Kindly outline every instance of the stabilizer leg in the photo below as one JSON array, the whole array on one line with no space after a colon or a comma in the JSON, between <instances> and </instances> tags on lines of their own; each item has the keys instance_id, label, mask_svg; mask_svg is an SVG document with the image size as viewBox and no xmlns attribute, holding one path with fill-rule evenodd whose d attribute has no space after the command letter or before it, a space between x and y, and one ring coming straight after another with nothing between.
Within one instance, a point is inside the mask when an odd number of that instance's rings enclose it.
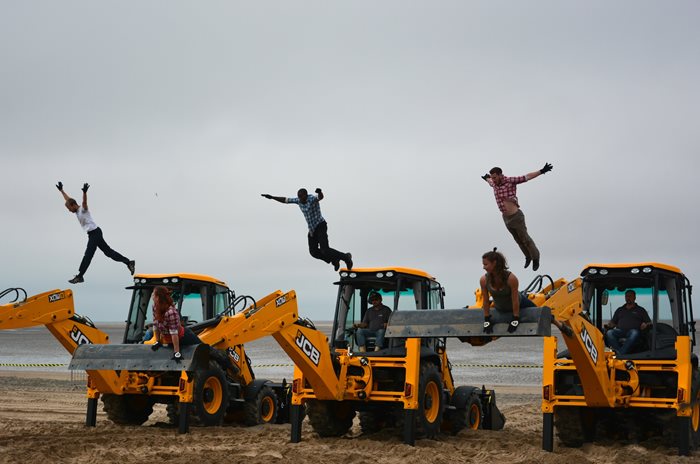
<instances>
[{"instance_id":1,"label":"stabilizer leg","mask_svg":"<svg viewBox=\"0 0 700 464\"><path fill-rule=\"evenodd\" d=\"M553 452L554 428L554 424L553 413L543 413L543 435L542 449L549 452Z\"/></svg>"},{"instance_id":2,"label":"stabilizer leg","mask_svg":"<svg viewBox=\"0 0 700 464\"><path fill-rule=\"evenodd\" d=\"M691 417L677 417L678 435L678 456L690 456L690 441L691 421Z\"/></svg>"},{"instance_id":3,"label":"stabilizer leg","mask_svg":"<svg viewBox=\"0 0 700 464\"><path fill-rule=\"evenodd\" d=\"M183 434L188 433L189 429L189 403L181 402L179 404L179 416L178 433Z\"/></svg>"},{"instance_id":4,"label":"stabilizer leg","mask_svg":"<svg viewBox=\"0 0 700 464\"><path fill-rule=\"evenodd\" d=\"M301 440L301 433L302 423L303 417L301 411L302 405L291 405L290 408L291 437L291 443L299 443Z\"/></svg>"},{"instance_id":5,"label":"stabilizer leg","mask_svg":"<svg viewBox=\"0 0 700 464\"><path fill-rule=\"evenodd\" d=\"M88 427L96 427L96 419L98 399L96 398L88 398L86 417L86 421L85 425Z\"/></svg>"},{"instance_id":6,"label":"stabilizer leg","mask_svg":"<svg viewBox=\"0 0 700 464\"><path fill-rule=\"evenodd\" d=\"M415 416L416 410L410 409L404 409L404 418L403 439L404 443L411 446L415 446L416 431L416 427Z\"/></svg>"}]
</instances>

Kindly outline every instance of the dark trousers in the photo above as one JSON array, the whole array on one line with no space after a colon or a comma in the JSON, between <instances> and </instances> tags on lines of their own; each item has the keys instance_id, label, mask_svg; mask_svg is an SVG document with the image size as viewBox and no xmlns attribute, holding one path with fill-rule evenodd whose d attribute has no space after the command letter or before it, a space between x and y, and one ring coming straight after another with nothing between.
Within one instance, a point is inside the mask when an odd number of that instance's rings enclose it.
<instances>
[{"instance_id":1,"label":"dark trousers","mask_svg":"<svg viewBox=\"0 0 700 464\"><path fill-rule=\"evenodd\" d=\"M183 337L180 340L180 346L185 346L198 344L202 343L201 339L189 328L185 328Z\"/></svg>"},{"instance_id":2,"label":"dark trousers","mask_svg":"<svg viewBox=\"0 0 700 464\"><path fill-rule=\"evenodd\" d=\"M345 259L345 254L329 247L329 242L326 222L321 222L316 228L308 237L309 252L314 258L319 259L327 263L335 263Z\"/></svg>"},{"instance_id":3,"label":"dark trousers","mask_svg":"<svg viewBox=\"0 0 700 464\"><path fill-rule=\"evenodd\" d=\"M525 223L525 218L524 213L520 210L514 214L510 216L503 215L504 222L508 230L513 236L525 257L537 261L540 259L540 253L537 247L527 231L527 227Z\"/></svg>"},{"instance_id":4,"label":"dark trousers","mask_svg":"<svg viewBox=\"0 0 700 464\"><path fill-rule=\"evenodd\" d=\"M90 264L97 248L98 248L108 257L116 261L127 264L131 261L109 247L109 246L105 241L101 230L99 227L88 233L88 243L82 260L79 269L79 275L83 276Z\"/></svg>"}]
</instances>

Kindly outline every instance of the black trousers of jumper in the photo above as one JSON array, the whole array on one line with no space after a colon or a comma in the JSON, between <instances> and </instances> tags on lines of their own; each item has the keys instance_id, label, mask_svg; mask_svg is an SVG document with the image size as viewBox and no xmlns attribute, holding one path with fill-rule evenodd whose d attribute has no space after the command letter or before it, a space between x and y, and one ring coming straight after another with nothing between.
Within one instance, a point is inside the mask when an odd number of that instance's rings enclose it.
<instances>
[{"instance_id":1,"label":"black trousers of jumper","mask_svg":"<svg viewBox=\"0 0 700 464\"><path fill-rule=\"evenodd\" d=\"M131 261L109 247L109 246L105 241L100 227L88 232L88 243L82 260L79 269L79 275L82 277L87 270L91 262L97 248L98 248L108 257L116 261L127 264Z\"/></svg>"},{"instance_id":2,"label":"black trousers of jumper","mask_svg":"<svg viewBox=\"0 0 700 464\"><path fill-rule=\"evenodd\" d=\"M309 251L312 256L327 263L335 263L346 258L346 254L329 247L329 242L327 230L327 223L324 221L319 224L311 234L308 234L308 239Z\"/></svg>"}]
</instances>

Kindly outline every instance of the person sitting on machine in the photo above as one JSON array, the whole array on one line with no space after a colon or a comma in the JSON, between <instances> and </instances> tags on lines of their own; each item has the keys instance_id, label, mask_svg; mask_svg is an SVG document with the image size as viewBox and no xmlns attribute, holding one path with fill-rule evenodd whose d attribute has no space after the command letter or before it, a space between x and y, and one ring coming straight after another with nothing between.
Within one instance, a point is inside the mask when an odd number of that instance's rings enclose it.
<instances>
[{"instance_id":1,"label":"person sitting on machine","mask_svg":"<svg viewBox=\"0 0 700 464\"><path fill-rule=\"evenodd\" d=\"M392 312L390 308L382 304L382 298L380 294L376 292L371 292L368 297L368 301L372 305L365 313L362 322L353 325L353 327L358 328L356 335L357 342L360 352L366 352L366 341L368 336L376 336L374 351L378 351L383 347L386 328L389 318Z\"/></svg>"},{"instance_id":2,"label":"person sitting on machine","mask_svg":"<svg viewBox=\"0 0 700 464\"><path fill-rule=\"evenodd\" d=\"M607 330L605 334L606 342L618 355L630 354L640 340L641 332L651 325L651 321L647 311L636 303L636 292L628 289L625 293L625 301L627 302L616 310L610 322L604 326ZM621 344L621 339L625 339L624 343Z\"/></svg>"},{"instance_id":3,"label":"person sitting on machine","mask_svg":"<svg viewBox=\"0 0 700 464\"><path fill-rule=\"evenodd\" d=\"M526 296L518 291L519 282L516 276L508 270L506 258L496 248L482 255L482 264L486 274L480 278L480 286L483 298L482 308L484 316L483 332L488 334L493 333L493 323L490 312L490 298L493 298L494 309L501 314L513 314L507 330L510 334L517 330L520 319L520 309L537 306Z\"/></svg>"}]
</instances>

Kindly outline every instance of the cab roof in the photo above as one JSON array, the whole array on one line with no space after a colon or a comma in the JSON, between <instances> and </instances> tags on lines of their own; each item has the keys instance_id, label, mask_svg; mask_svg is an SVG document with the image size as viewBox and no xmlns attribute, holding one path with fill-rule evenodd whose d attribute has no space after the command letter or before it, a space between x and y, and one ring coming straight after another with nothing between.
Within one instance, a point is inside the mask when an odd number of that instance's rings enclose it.
<instances>
[{"instance_id":1,"label":"cab roof","mask_svg":"<svg viewBox=\"0 0 700 464\"><path fill-rule=\"evenodd\" d=\"M347 273L351 272L360 273L370 273L375 274L379 272L385 273L389 271L416 276L424 278L431 280L436 280L435 278L426 272L418 269L402 267L373 267L369 268L353 268L352 271L349 271L345 268L341 268L340 271L342 273Z\"/></svg>"},{"instance_id":2,"label":"cab roof","mask_svg":"<svg viewBox=\"0 0 700 464\"><path fill-rule=\"evenodd\" d=\"M589 264L585 266L580 275L584 276L590 268L603 269L621 269L644 268L646 267L654 269L663 270L683 275L681 270L674 266L666 264L653 262L639 262L635 263L605 263L607 264L597 263Z\"/></svg>"},{"instance_id":3,"label":"cab roof","mask_svg":"<svg viewBox=\"0 0 700 464\"><path fill-rule=\"evenodd\" d=\"M166 278L170 279L174 277L181 279L208 282L228 287L226 283L220 280L213 277L207 275L188 273L155 274L139 274L134 274L134 278L155 279L164 279Z\"/></svg>"}]
</instances>

